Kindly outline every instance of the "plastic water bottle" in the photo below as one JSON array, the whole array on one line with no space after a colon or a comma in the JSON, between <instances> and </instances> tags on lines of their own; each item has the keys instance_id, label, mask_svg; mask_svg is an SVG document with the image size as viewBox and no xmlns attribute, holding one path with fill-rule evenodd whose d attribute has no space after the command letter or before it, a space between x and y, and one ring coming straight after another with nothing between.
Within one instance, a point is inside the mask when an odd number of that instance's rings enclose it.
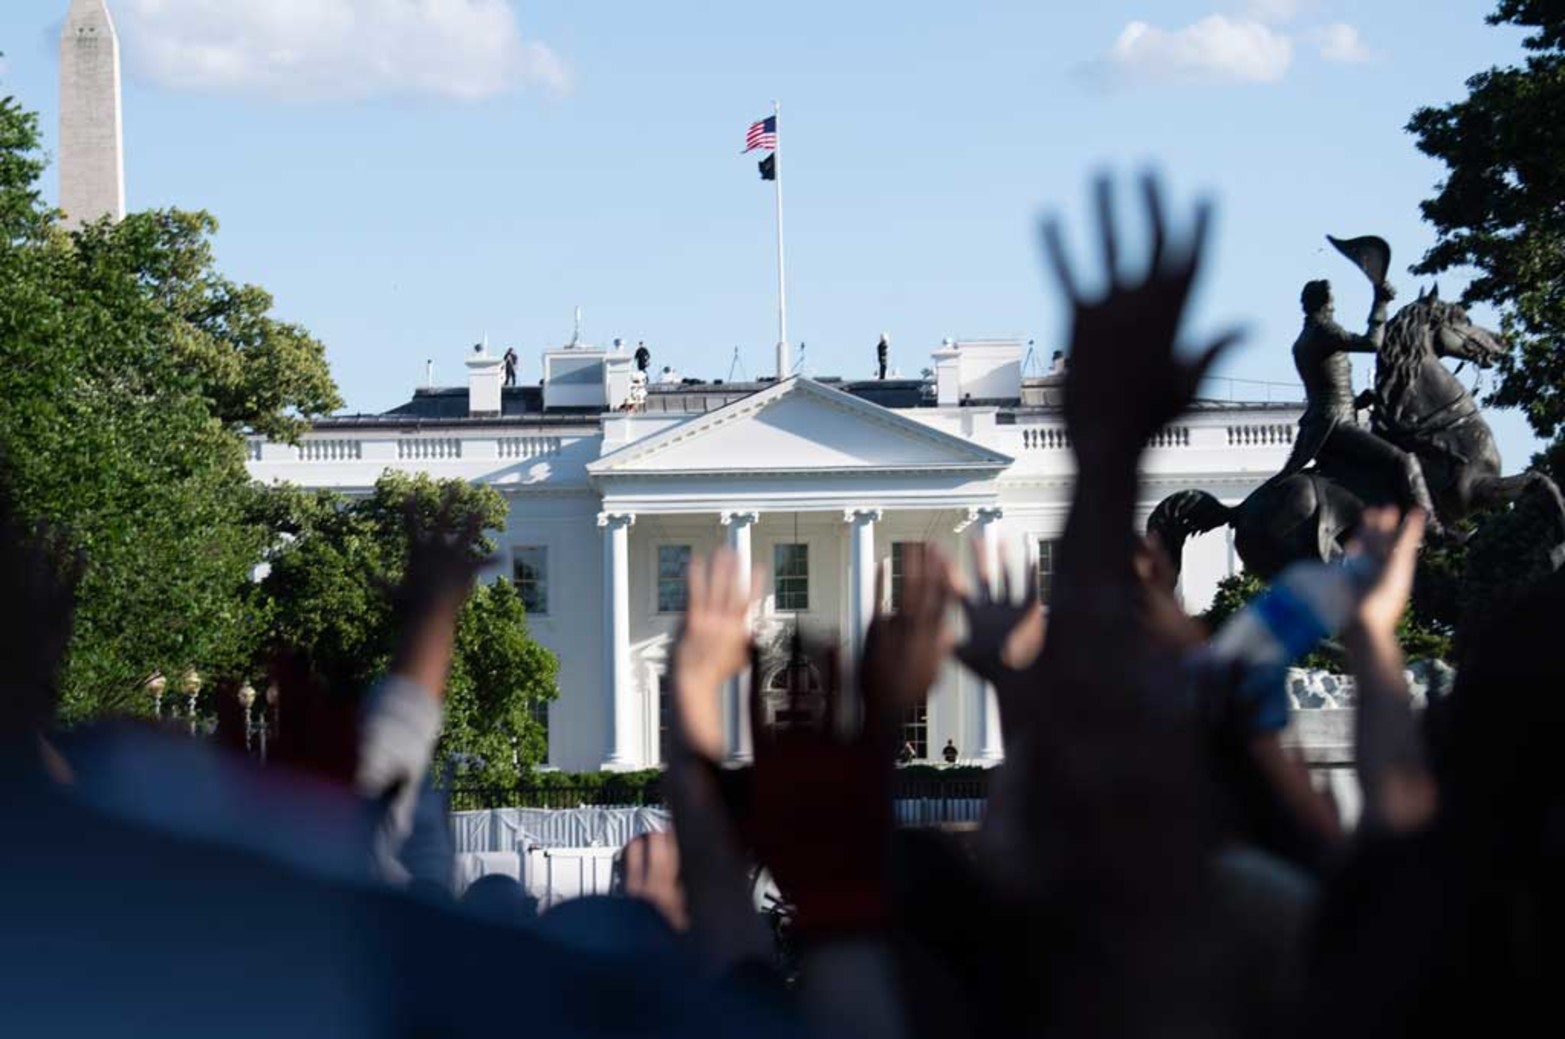
<instances>
[{"instance_id":1,"label":"plastic water bottle","mask_svg":"<svg viewBox=\"0 0 1565 1039\"><path fill-rule=\"evenodd\" d=\"M1273 732L1287 726L1286 670L1323 639L1342 630L1378 577L1379 567L1372 561L1359 555L1338 563L1300 562L1287 567L1266 590L1226 623L1208 642L1206 661L1219 669L1237 664L1242 672L1238 694L1256 704L1255 728Z\"/></svg>"}]
</instances>

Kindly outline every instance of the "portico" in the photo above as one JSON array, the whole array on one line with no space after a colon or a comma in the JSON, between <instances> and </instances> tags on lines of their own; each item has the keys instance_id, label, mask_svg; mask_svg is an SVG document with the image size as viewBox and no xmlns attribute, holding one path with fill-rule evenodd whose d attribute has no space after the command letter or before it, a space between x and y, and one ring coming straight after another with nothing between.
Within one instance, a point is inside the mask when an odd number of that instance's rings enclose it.
<instances>
[{"instance_id":1,"label":"portico","mask_svg":"<svg viewBox=\"0 0 1565 1039\"><path fill-rule=\"evenodd\" d=\"M964 536L977 535L987 554L996 556L1002 518L997 481L1011 458L818 383L794 379L668 429L635 439L587 466L590 482L603 496L604 716L611 721L603 765L610 769L659 764L668 721L665 652L680 620L682 567L692 555L726 545L766 574L756 619L763 649L774 648L795 625L813 642L837 642L856 656L875 607L877 571L889 566L894 596L899 544L927 540L957 554ZM963 757L1000 759L998 720L991 695L954 667L939 682L924 723L948 739L969 738ZM740 760L749 754L743 681L729 688L724 707L729 755Z\"/></svg>"}]
</instances>

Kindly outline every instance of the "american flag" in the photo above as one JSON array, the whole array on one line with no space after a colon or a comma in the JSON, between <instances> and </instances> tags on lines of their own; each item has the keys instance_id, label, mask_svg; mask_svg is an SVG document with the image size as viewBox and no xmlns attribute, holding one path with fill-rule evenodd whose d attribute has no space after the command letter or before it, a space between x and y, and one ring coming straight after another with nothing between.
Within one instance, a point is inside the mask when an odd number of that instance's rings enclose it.
<instances>
[{"instance_id":1,"label":"american flag","mask_svg":"<svg viewBox=\"0 0 1565 1039\"><path fill-rule=\"evenodd\" d=\"M775 150L777 146L776 116L774 115L752 124L747 130L745 153L756 149Z\"/></svg>"}]
</instances>

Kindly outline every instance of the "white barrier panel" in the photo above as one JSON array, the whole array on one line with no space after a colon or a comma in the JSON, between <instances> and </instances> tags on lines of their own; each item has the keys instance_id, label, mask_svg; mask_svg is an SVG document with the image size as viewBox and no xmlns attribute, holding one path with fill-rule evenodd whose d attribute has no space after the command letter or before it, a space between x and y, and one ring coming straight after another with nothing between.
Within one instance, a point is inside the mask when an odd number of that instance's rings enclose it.
<instances>
[{"instance_id":1,"label":"white barrier panel","mask_svg":"<svg viewBox=\"0 0 1565 1039\"><path fill-rule=\"evenodd\" d=\"M525 853L523 883L529 894L538 899L540 912L545 911L562 901L585 896L611 894L614 866L620 848L565 848L529 847Z\"/></svg>"}]
</instances>

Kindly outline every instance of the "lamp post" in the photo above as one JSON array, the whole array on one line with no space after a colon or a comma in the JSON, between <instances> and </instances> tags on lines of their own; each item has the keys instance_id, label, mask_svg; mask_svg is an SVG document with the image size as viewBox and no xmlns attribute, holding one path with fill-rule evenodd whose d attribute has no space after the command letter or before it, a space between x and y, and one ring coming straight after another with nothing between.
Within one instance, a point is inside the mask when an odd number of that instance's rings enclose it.
<instances>
[{"instance_id":1,"label":"lamp post","mask_svg":"<svg viewBox=\"0 0 1565 1039\"><path fill-rule=\"evenodd\" d=\"M154 672L146 681L144 685L145 690L153 697L155 717L161 721L162 698L167 686L167 679L159 672Z\"/></svg>"},{"instance_id":2,"label":"lamp post","mask_svg":"<svg viewBox=\"0 0 1565 1039\"><path fill-rule=\"evenodd\" d=\"M237 693L237 698L244 710L244 725L245 749L247 754L251 752L253 731L252 716L252 709L257 697L257 692L247 680L242 684Z\"/></svg>"},{"instance_id":3,"label":"lamp post","mask_svg":"<svg viewBox=\"0 0 1565 1039\"><path fill-rule=\"evenodd\" d=\"M276 684L269 684L265 694L265 704L263 708L259 734L259 756L262 763L266 763L268 751L268 740L274 731L274 727L280 724L278 718L278 709L279 691Z\"/></svg>"},{"instance_id":4,"label":"lamp post","mask_svg":"<svg viewBox=\"0 0 1565 1039\"><path fill-rule=\"evenodd\" d=\"M196 703L197 697L202 687L202 678L195 668L191 667L187 669L182 678L181 688L187 697L187 714L190 735L195 736L197 732L196 711Z\"/></svg>"}]
</instances>

